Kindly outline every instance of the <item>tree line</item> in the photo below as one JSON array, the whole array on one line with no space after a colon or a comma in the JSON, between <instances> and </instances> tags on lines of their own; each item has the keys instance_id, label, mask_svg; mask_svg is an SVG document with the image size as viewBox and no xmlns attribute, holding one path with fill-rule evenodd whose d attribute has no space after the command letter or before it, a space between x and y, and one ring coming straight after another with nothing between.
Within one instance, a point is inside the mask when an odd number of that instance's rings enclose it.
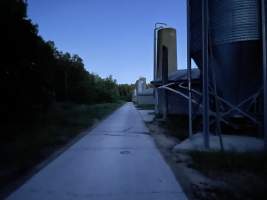
<instances>
[{"instance_id":1,"label":"tree line","mask_svg":"<svg viewBox=\"0 0 267 200\"><path fill-rule=\"evenodd\" d=\"M33 112L44 112L54 102L70 102L82 104L91 104L117 101L119 99L130 100L133 85L124 84L120 86L112 76L103 78L86 70L83 61L79 56L58 50L53 41L45 41L38 33L38 26L31 21L27 16L27 2L24 0L0 0L0 15L1 37L0 82L0 87L1 95L0 99L3 122L13 121L16 115L22 116L29 115Z\"/></svg>"}]
</instances>

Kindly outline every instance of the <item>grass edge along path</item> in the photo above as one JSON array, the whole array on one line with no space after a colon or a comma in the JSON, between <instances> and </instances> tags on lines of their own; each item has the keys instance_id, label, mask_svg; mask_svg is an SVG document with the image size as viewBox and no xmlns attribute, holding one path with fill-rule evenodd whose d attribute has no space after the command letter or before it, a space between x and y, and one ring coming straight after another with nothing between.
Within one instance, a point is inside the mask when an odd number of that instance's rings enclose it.
<instances>
[{"instance_id":1,"label":"grass edge along path","mask_svg":"<svg viewBox=\"0 0 267 200\"><path fill-rule=\"evenodd\" d=\"M0 155L2 154L0 162L0 197L5 196L16 187L26 180L20 180L22 179L26 179L37 171L38 165L45 163L46 160L51 161L50 157L55 157L52 155L64 150L65 148L82 137L86 130L90 129L101 120L107 117L117 109L122 106L125 102L120 101L115 103L107 103L91 105L76 104L70 103L56 103L48 112L43 114L40 118L33 120L31 124L23 128L19 134L16 133L14 140L4 141L1 149L0 150Z\"/></svg>"}]
</instances>

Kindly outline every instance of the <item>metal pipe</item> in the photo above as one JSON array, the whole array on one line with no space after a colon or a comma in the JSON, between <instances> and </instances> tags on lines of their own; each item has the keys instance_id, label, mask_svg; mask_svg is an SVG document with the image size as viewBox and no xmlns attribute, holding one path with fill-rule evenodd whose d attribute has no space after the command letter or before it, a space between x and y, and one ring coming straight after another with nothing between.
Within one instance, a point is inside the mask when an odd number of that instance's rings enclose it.
<instances>
[{"instance_id":1,"label":"metal pipe","mask_svg":"<svg viewBox=\"0 0 267 200\"><path fill-rule=\"evenodd\" d=\"M188 88L188 94L189 96L188 105L189 123L188 121L189 137L191 138L193 134L192 127L192 101L191 84L191 54L190 41L191 37L190 26L190 2L191 1L187 0L187 70Z\"/></svg>"},{"instance_id":2,"label":"metal pipe","mask_svg":"<svg viewBox=\"0 0 267 200\"><path fill-rule=\"evenodd\" d=\"M226 116L226 115L235 110L252 121L253 123L258 124L260 123L252 116L241 109L238 107L240 107L244 104L252 99L257 98L259 96L262 89L259 90L259 91L251 96L244 100L240 103L238 105L234 105L230 103L224 99L218 96L217 95L218 100L219 100L225 104L230 108L229 110L223 113L222 112L222 117ZM192 89L191 88L191 93L194 93L202 97L202 93L196 90ZM180 83L178 86L183 89L188 90L188 87L184 86L183 87L183 83ZM215 94L210 92L209 94L214 96Z\"/></svg>"},{"instance_id":3,"label":"metal pipe","mask_svg":"<svg viewBox=\"0 0 267 200\"><path fill-rule=\"evenodd\" d=\"M252 121L253 123L258 124L260 123L254 118L252 116L245 112L241 109L240 108L242 105L249 101L251 101L251 99L253 99L259 95L259 93L257 93L252 96L244 100L236 106L234 106L228 102L219 97L217 98L220 100L230 107L231 109L227 111L222 114L223 117L227 115L233 111L234 110L238 111L238 112Z\"/></svg>"},{"instance_id":4,"label":"metal pipe","mask_svg":"<svg viewBox=\"0 0 267 200\"><path fill-rule=\"evenodd\" d=\"M155 24L155 28L158 28L158 25L169 26L165 23L158 22L156 23Z\"/></svg>"},{"instance_id":5,"label":"metal pipe","mask_svg":"<svg viewBox=\"0 0 267 200\"><path fill-rule=\"evenodd\" d=\"M264 113L263 122L264 140L264 147L267 152L267 85L266 87L267 81L267 56L266 45L267 41L266 30L266 9L265 0L261 0L261 13L262 31L262 50L263 68L263 82L264 100Z\"/></svg>"},{"instance_id":6,"label":"metal pipe","mask_svg":"<svg viewBox=\"0 0 267 200\"><path fill-rule=\"evenodd\" d=\"M162 28L164 27L162 26L167 26L167 24L165 23L161 23L157 22L159 23L155 23L154 32L154 80L158 79L157 78L157 69L158 71L157 62L157 31ZM158 92L156 88L155 97L156 101L155 106L155 110L157 114L158 111Z\"/></svg>"},{"instance_id":7,"label":"metal pipe","mask_svg":"<svg viewBox=\"0 0 267 200\"><path fill-rule=\"evenodd\" d=\"M254 118L250 115L238 107L240 107L248 101L255 98L259 96L261 89L258 92L246 99L242 101L242 102L235 106L230 103L222 98L218 96L217 95L218 100L219 100L231 108L229 110L221 114L220 120L221 119L228 114L234 110L237 111L244 116L251 120L253 123L258 124L260 123ZM202 93L196 90L192 89L191 88L191 92L196 94L202 97ZM182 85L184 84L180 82L179 87L183 89L188 90L188 87ZM212 93L210 93L210 95L215 95ZM211 124L215 123L213 122L209 123Z\"/></svg>"},{"instance_id":8,"label":"metal pipe","mask_svg":"<svg viewBox=\"0 0 267 200\"><path fill-rule=\"evenodd\" d=\"M172 92L185 98L185 99L189 100L189 97L185 94L184 94L181 92L177 90L171 88L165 85L161 86L157 89L164 89ZM203 109L203 105L198 102L192 98L192 103L197 105L202 109ZM210 115L215 117L216 116L216 112L215 114L214 112L209 110L209 113ZM229 124L229 122L222 118L220 120L226 124Z\"/></svg>"},{"instance_id":9,"label":"metal pipe","mask_svg":"<svg viewBox=\"0 0 267 200\"><path fill-rule=\"evenodd\" d=\"M209 76L208 72L209 70L209 64L208 39L208 30L209 26L208 23L208 0L202 0L202 80L203 100L202 98L203 104L203 129L204 147L208 149L210 145L209 142L209 90Z\"/></svg>"},{"instance_id":10,"label":"metal pipe","mask_svg":"<svg viewBox=\"0 0 267 200\"><path fill-rule=\"evenodd\" d=\"M154 32L154 80L156 80L157 65L157 30L155 27Z\"/></svg>"},{"instance_id":11,"label":"metal pipe","mask_svg":"<svg viewBox=\"0 0 267 200\"><path fill-rule=\"evenodd\" d=\"M183 97L187 100L189 100L189 97L185 94L177 90L173 89L168 86L173 85L175 85L175 83L171 83L169 84L163 85L157 88L160 89L164 89L172 92ZM192 98L192 103L199 106L202 110L203 109L203 105ZM215 112L209 110L209 114L215 117L216 115L216 113L213 113ZM221 117L220 120L226 124L228 124L230 123Z\"/></svg>"},{"instance_id":12,"label":"metal pipe","mask_svg":"<svg viewBox=\"0 0 267 200\"><path fill-rule=\"evenodd\" d=\"M156 80L157 76L157 31L162 28L165 28L163 27L168 25L166 23L162 23L158 22L156 24L155 22L154 33L154 80Z\"/></svg>"},{"instance_id":13,"label":"metal pipe","mask_svg":"<svg viewBox=\"0 0 267 200\"><path fill-rule=\"evenodd\" d=\"M217 87L216 74L213 68L212 69L212 76L213 86L215 101L216 119L215 117L216 125L216 135L218 135L220 143L221 151L224 152L224 145L222 136L221 121L220 122L221 117L219 101L218 96L219 98L217 91ZM211 42L210 43L210 56L212 60L213 58L213 54Z\"/></svg>"},{"instance_id":14,"label":"metal pipe","mask_svg":"<svg viewBox=\"0 0 267 200\"><path fill-rule=\"evenodd\" d=\"M181 92L171 88L167 87L169 86L162 85L164 86L160 86L159 89L164 89L174 92L174 93L179 95L183 97L188 100L189 100L189 97ZM192 101L193 103L198 104L198 102L193 100Z\"/></svg>"}]
</instances>

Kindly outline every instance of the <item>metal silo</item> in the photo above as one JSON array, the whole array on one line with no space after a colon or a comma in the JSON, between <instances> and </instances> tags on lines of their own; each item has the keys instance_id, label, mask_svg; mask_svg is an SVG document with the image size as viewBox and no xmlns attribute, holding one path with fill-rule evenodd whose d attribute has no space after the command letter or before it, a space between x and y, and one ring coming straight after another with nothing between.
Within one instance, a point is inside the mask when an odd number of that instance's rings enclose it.
<instances>
[{"instance_id":1,"label":"metal silo","mask_svg":"<svg viewBox=\"0 0 267 200\"><path fill-rule=\"evenodd\" d=\"M208 5L209 9L209 52L210 56L209 63L209 71L212 71L216 78L216 82L218 94L220 96L232 104L237 105L245 99L257 92L261 86L262 75L261 58L261 46L260 5L258 0L210 0ZM201 0L189 0L190 6L190 52L192 57L200 69L202 69L202 40L202 14L201 10L202 2Z\"/></svg>"},{"instance_id":2,"label":"metal silo","mask_svg":"<svg viewBox=\"0 0 267 200\"><path fill-rule=\"evenodd\" d=\"M176 35L176 30L173 28L162 28L157 31L157 45L156 56L157 62L155 72L155 80L162 80L163 60L163 48L165 47L168 51L168 75L172 74L173 72L177 71L177 54Z\"/></svg>"}]
</instances>

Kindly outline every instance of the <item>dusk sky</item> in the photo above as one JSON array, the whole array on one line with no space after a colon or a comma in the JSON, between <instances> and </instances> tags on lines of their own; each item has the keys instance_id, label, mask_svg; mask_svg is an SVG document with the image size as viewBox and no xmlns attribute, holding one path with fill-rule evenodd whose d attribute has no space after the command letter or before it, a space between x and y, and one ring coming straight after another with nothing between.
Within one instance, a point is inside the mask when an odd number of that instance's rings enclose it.
<instances>
[{"instance_id":1,"label":"dusk sky","mask_svg":"<svg viewBox=\"0 0 267 200\"><path fill-rule=\"evenodd\" d=\"M39 34L46 40L50 40L54 41L59 50L66 51L74 54L78 54L84 61L86 69L90 72L94 72L102 77L106 77L111 74L119 83L133 83L141 76L146 77L148 81L152 81L153 71L153 30L155 22L163 22L177 29L178 65L180 69L186 67L186 0L44 0L28 0L28 17L35 23L39 24Z\"/></svg>"}]
</instances>

